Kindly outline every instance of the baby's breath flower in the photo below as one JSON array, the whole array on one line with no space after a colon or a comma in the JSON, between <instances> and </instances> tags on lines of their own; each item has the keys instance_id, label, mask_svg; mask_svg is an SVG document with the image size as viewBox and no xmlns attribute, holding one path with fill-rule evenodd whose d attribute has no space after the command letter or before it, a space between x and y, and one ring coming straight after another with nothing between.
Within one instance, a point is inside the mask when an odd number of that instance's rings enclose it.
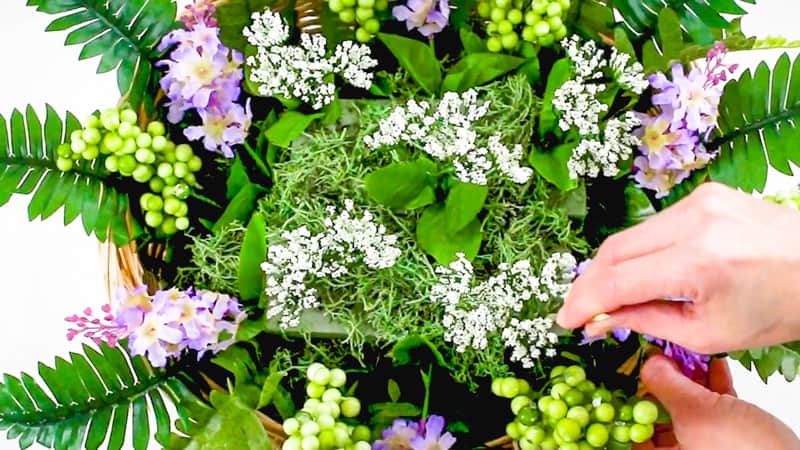
<instances>
[{"instance_id":1,"label":"baby's breath flower","mask_svg":"<svg viewBox=\"0 0 800 450\"><path fill-rule=\"evenodd\" d=\"M328 56L327 39L321 34L300 34L300 46L292 46L285 44L290 35L288 27L278 13L267 10L262 13L255 12L252 16L253 23L243 30L243 34L257 50L257 54L248 58L247 63L252 69L249 76L251 81L258 84L258 93L263 96L278 96L288 98L295 98L312 105L313 109L319 109L335 100L335 87L332 76L337 74L354 86L366 89L371 86L373 75L368 71L377 65L377 61L372 58L369 47L349 41L338 44L332 56Z\"/></svg>"},{"instance_id":2,"label":"baby's breath flower","mask_svg":"<svg viewBox=\"0 0 800 450\"><path fill-rule=\"evenodd\" d=\"M328 208L329 216L324 222L325 230L314 235L304 226L282 234L283 244L269 245L267 259L261 266L266 275L266 295L268 299L267 318L279 317L281 327L286 328L299 325L300 312L316 308L320 305L316 289L308 285L316 278L339 278L349 272L349 267L362 263L375 270L392 267L402 253L395 245L398 236L387 234L384 226L375 223L372 215L368 210L359 218L353 217L354 206L352 200L346 200L344 209L340 211L332 207Z\"/></svg>"},{"instance_id":3,"label":"baby's breath flower","mask_svg":"<svg viewBox=\"0 0 800 450\"><path fill-rule=\"evenodd\" d=\"M539 358L544 350L548 356L552 354L550 347L557 342L557 336L550 331L553 325L552 319L539 317L531 319L516 317L523 312L531 301L545 302L563 299L574 277L576 262L572 255L558 252L549 258L538 277L533 272L530 261L522 260L510 265L500 263L497 274L478 284L473 283L474 274L472 264L465 259L463 254L458 254L458 259L446 267L437 267L436 272L439 276L439 282L430 290L430 300L445 307L442 323L446 330L444 338L455 345L456 351L463 352L469 348L480 351L486 349L492 336L501 336L507 348L512 350L512 360L519 361L526 367L533 367L535 359Z\"/></svg>"},{"instance_id":4,"label":"baby's breath flower","mask_svg":"<svg viewBox=\"0 0 800 450\"><path fill-rule=\"evenodd\" d=\"M555 91L553 106L559 114L559 128L564 131L576 129L582 140L574 150L567 164L572 179L581 176L597 177L601 175L612 177L619 173L618 164L631 157L633 147L639 145L639 139L631 133L641 123L630 111L620 118L613 117L607 120L605 126L601 126L601 118L608 110L608 105L600 101L599 95L606 90L603 70L608 69L611 78L622 88L637 94L642 92L649 86L640 63L629 64L631 60L630 56L613 49L607 60L604 51L596 46L592 40L582 44L576 35L561 42L571 61L575 76Z\"/></svg>"},{"instance_id":5,"label":"baby's breath flower","mask_svg":"<svg viewBox=\"0 0 800 450\"><path fill-rule=\"evenodd\" d=\"M479 102L476 90L469 90L461 94L447 91L436 107L425 101L408 100L405 106L398 106L384 119L380 121L378 131L364 138L365 144L372 149L403 144L419 149L438 160L452 162L457 178L463 182L483 185L487 184L488 176L496 166L501 173L517 183L526 183L532 174L532 169L519 166L523 153L523 147L517 144L512 150L501 142L501 134L490 136L486 145L478 144L479 135L471 128L475 122L486 116L489 106L488 102Z\"/></svg>"}]
</instances>

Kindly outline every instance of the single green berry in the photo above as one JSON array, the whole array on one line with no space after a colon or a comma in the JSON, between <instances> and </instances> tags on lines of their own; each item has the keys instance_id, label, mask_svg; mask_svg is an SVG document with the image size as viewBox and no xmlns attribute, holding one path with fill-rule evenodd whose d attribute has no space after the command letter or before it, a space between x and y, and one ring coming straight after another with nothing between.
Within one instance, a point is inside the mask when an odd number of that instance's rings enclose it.
<instances>
[{"instance_id":1,"label":"single green berry","mask_svg":"<svg viewBox=\"0 0 800 450\"><path fill-rule=\"evenodd\" d=\"M148 124L146 129L149 134L153 137L160 136L164 136L166 133L166 129L164 123L157 121L153 121Z\"/></svg>"},{"instance_id":2,"label":"single green berry","mask_svg":"<svg viewBox=\"0 0 800 450\"><path fill-rule=\"evenodd\" d=\"M132 109L125 109L119 113L119 118L123 123L127 123L131 125L135 125L138 121L138 114Z\"/></svg>"},{"instance_id":3,"label":"single green berry","mask_svg":"<svg viewBox=\"0 0 800 450\"><path fill-rule=\"evenodd\" d=\"M516 32L511 32L503 35L502 34L501 41L503 48L509 50L513 50L519 43L519 37Z\"/></svg>"},{"instance_id":4,"label":"single green berry","mask_svg":"<svg viewBox=\"0 0 800 450\"><path fill-rule=\"evenodd\" d=\"M518 9L513 9L508 12L507 16L507 20L516 25L522 23L524 18L522 11Z\"/></svg>"},{"instance_id":5,"label":"single green berry","mask_svg":"<svg viewBox=\"0 0 800 450\"><path fill-rule=\"evenodd\" d=\"M163 224L163 213L156 211L148 211L145 215L145 222L149 227L156 228Z\"/></svg>"},{"instance_id":6,"label":"single green berry","mask_svg":"<svg viewBox=\"0 0 800 450\"><path fill-rule=\"evenodd\" d=\"M363 26L363 27L366 31L372 35L376 34L380 31L380 27L381 25L379 20L375 18L371 18L365 22Z\"/></svg>"},{"instance_id":7,"label":"single green berry","mask_svg":"<svg viewBox=\"0 0 800 450\"><path fill-rule=\"evenodd\" d=\"M74 164L73 160L66 158L62 157L58 157L56 161L56 166L60 171L65 172L69 171L73 168Z\"/></svg>"},{"instance_id":8,"label":"single green berry","mask_svg":"<svg viewBox=\"0 0 800 450\"><path fill-rule=\"evenodd\" d=\"M355 9L351 8L347 8L342 10L339 15L340 20L346 24L351 24L355 23L356 19L355 13Z\"/></svg>"}]
</instances>

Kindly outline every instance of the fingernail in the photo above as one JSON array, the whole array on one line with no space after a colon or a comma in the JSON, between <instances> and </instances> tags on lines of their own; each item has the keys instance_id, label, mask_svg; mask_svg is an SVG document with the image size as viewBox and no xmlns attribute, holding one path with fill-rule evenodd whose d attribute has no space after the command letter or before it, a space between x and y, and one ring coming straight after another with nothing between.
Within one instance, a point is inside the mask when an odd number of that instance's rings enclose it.
<instances>
[{"instance_id":1,"label":"fingernail","mask_svg":"<svg viewBox=\"0 0 800 450\"><path fill-rule=\"evenodd\" d=\"M587 336L592 337L602 336L607 334L613 330L613 329L618 327L618 322L615 317L608 314L600 314L595 316L591 322L586 323L585 328L585 332Z\"/></svg>"}]
</instances>

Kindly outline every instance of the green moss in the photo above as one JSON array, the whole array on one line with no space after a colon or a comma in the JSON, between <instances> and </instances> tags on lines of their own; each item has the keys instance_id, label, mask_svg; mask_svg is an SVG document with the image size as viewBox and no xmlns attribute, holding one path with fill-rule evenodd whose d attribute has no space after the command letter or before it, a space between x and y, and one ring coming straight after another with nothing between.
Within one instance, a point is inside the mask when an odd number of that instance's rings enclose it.
<instances>
[{"instance_id":1,"label":"green moss","mask_svg":"<svg viewBox=\"0 0 800 450\"><path fill-rule=\"evenodd\" d=\"M231 294L238 293L238 280L239 255L241 248L241 243L246 229L239 222L233 222L223 227L217 234L201 235L187 234L192 241L187 247L191 255L191 265L179 268L175 282L175 286L186 287L193 286L204 289Z\"/></svg>"},{"instance_id":2,"label":"green moss","mask_svg":"<svg viewBox=\"0 0 800 450\"><path fill-rule=\"evenodd\" d=\"M488 350L457 353L442 338L445 331L441 324L442 309L428 300L428 292L436 281L432 261L415 243L415 225L420 211L393 211L368 199L363 180L370 171L406 157L405 150L369 150L362 143L363 137L374 132L395 105L389 101L345 102L342 123L314 130L294 143L288 160L274 166L274 188L260 203L257 213L264 216L269 244L282 243L281 234L304 225L312 232L321 232L329 205L341 210L345 199L352 199L359 211L369 209L377 221L399 237L396 246L403 250L403 255L393 267L377 271L358 264L347 274L337 279L317 279L312 282L327 316L343 324L346 331L341 340L322 343L309 341L306 358L321 359L332 363L348 356L361 360L364 342L387 346L412 333L424 336L440 347L451 363L454 379L469 384L477 377L507 375L510 371L504 357L505 350L499 336L491 339ZM589 248L580 235L580 227L560 208L565 196L539 176L534 175L526 185L518 185L498 176L490 178L489 200L482 216L484 240L479 255L474 261L477 279L483 279L493 274L500 263L529 259L538 271L551 253L562 250L584 255ZM502 133L506 144L529 143L534 126L533 118L540 101L523 77L513 77L480 90L482 97L491 101L490 114L476 126L481 144L497 131ZM229 230L225 235L193 242L199 268L191 272L195 278L210 285L230 287L234 259L241 236ZM217 261L209 265L212 254L223 258L224 262ZM534 315L553 311L530 311Z\"/></svg>"}]
</instances>

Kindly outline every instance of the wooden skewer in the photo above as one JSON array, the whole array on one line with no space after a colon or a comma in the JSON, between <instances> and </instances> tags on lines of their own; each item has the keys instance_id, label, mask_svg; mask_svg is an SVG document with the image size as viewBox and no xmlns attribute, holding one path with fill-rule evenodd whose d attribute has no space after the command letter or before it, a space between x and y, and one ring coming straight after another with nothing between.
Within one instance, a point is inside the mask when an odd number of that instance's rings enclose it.
<instances>
[{"instance_id":1,"label":"wooden skewer","mask_svg":"<svg viewBox=\"0 0 800 450\"><path fill-rule=\"evenodd\" d=\"M513 442L513 440L510 436L506 435L484 443L485 446L491 448L501 447L505 445Z\"/></svg>"}]
</instances>

